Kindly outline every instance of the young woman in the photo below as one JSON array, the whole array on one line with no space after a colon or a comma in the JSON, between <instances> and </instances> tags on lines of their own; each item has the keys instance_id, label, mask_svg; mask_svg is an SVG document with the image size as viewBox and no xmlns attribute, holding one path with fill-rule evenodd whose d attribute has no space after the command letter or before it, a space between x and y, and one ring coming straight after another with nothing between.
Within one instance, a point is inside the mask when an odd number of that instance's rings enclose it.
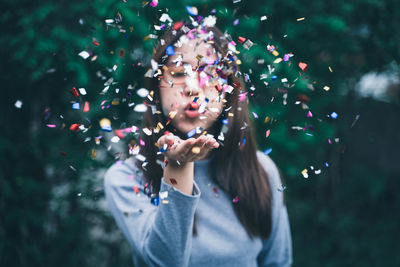
<instances>
[{"instance_id":1,"label":"young woman","mask_svg":"<svg viewBox=\"0 0 400 267\"><path fill-rule=\"evenodd\" d=\"M283 193L278 190L281 184L279 173L272 159L257 150L248 111L245 86L237 64L236 52L230 39L214 26L212 16L197 22L176 23L160 38L152 60L152 68L148 86L151 91L147 99L148 109L144 117L139 154L124 161L119 161L108 170L105 177L105 192L113 216L131 246L135 266L290 266L292 262L291 234L286 207L283 200Z\"/></svg>"}]
</instances>

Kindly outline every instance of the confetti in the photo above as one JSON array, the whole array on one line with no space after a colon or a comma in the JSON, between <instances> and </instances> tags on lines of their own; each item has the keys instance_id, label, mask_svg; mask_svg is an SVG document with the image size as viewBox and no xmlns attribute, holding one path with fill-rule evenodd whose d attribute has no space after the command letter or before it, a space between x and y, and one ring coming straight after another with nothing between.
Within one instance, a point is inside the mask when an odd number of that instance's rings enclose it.
<instances>
[{"instance_id":1,"label":"confetti","mask_svg":"<svg viewBox=\"0 0 400 267\"><path fill-rule=\"evenodd\" d=\"M260 20L262 21L267 20L267 16L265 15L261 17Z\"/></svg>"},{"instance_id":2,"label":"confetti","mask_svg":"<svg viewBox=\"0 0 400 267\"><path fill-rule=\"evenodd\" d=\"M72 124L69 129L69 130L77 132L81 129L80 128L81 124Z\"/></svg>"},{"instance_id":3,"label":"confetti","mask_svg":"<svg viewBox=\"0 0 400 267\"><path fill-rule=\"evenodd\" d=\"M111 122L109 119L105 118L104 118L100 120L99 123L100 126L103 131L111 132L112 131Z\"/></svg>"},{"instance_id":4,"label":"confetti","mask_svg":"<svg viewBox=\"0 0 400 267\"><path fill-rule=\"evenodd\" d=\"M86 95L87 93L85 89L86 88L79 88L79 93L82 95Z\"/></svg>"},{"instance_id":5,"label":"confetti","mask_svg":"<svg viewBox=\"0 0 400 267\"><path fill-rule=\"evenodd\" d=\"M191 151L193 154L199 154L201 150L201 148L199 147L193 147Z\"/></svg>"},{"instance_id":6,"label":"confetti","mask_svg":"<svg viewBox=\"0 0 400 267\"><path fill-rule=\"evenodd\" d=\"M72 109L79 110L80 108L80 103L73 103L72 105Z\"/></svg>"},{"instance_id":7,"label":"confetti","mask_svg":"<svg viewBox=\"0 0 400 267\"><path fill-rule=\"evenodd\" d=\"M19 109L22 107L23 103L22 101L18 100L14 103L14 106Z\"/></svg>"},{"instance_id":8,"label":"confetti","mask_svg":"<svg viewBox=\"0 0 400 267\"><path fill-rule=\"evenodd\" d=\"M329 70L332 74L333 71L331 67L329 65Z\"/></svg>"},{"instance_id":9,"label":"confetti","mask_svg":"<svg viewBox=\"0 0 400 267\"><path fill-rule=\"evenodd\" d=\"M175 54L173 46L169 45L166 49L166 54L170 56Z\"/></svg>"},{"instance_id":10,"label":"confetti","mask_svg":"<svg viewBox=\"0 0 400 267\"><path fill-rule=\"evenodd\" d=\"M136 93L138 93L136 94L143 98L147 96L149 93L149 91L148 90L144 88L140 88Z\"/></svg>"},{"instance_id":11,"label":"confetti","mask_svg":"<svg viewBox=\"0 0 400 267\"><path fill-rule=\"evenodd\" d=\"M71 93L73 97L78 97L79 95L79 94L75 87L74 86L71 90L70 88L70 93Z\"/></svg>"},{"instance_id":12,"label":"confetti","mask_svg":"<svg viewBox=\"0 0 400 267\"><path fill-rule=\"evenodd\" d=\"M329 86L325 86L322 88L326 91L329 91L330 89L330 87Z\"/></svg>"},{"instance_id":13,"label":"confetti","mask_svg":"<svg viewBox=\"0 0 400 267\"><path fill-rule=\"evenodd\" d=\"M351 128L355 125L358 120L360 116L361 115L356 115L355 119L351 125L350 128Z\"/></svg>"},{"instance_id":14,"label":"confetti","mask_svg":"<svg viewBox=\"0 0 400 267\"><path fill-rule=\"evenodd\" d=\"M238 42L242 44L243 43L246 41L246 38L239 36L238 38Z\"/></svg>"},{"instance_id":15,"label":"confetti","mask_svg":"<svg viewBox=\"0 0 400 267\"><path fill-rule=\"evenodd\" d=\"M232 201L233 203L237 203L239 200L238 196L236 196Z\"/></svg>"},{"instance_id":16,"label":"confetti","mask_svg":"<svg viewBox=\"0 0 400 267\"><path fill-rule=\"evenodd\" d=\"M89 102L86 101L84 104L83 112L88 112L89 110Z\"/></svg>"},{"instance_id":17,"label":"confetti","mask_svg":"<svg viewBox=\"0 0 400 267\"><path fill-rule=\"evenodd\" d=\"M339 115L335 112L332 112L330 115L331 118L336 119L338 116Z\"/></svg>"},{"instance_id":18,"label":"confetti","mask_svg":"<svg viewBox=\"0 0 400 267\"><path fill-rule=\"evenodd\" d=\"M190 6L186 6L186 9L189 14L193 16L197 16L198 14L198 12L197 7Z\"/></svg>"},{"instance_id":19,"label":"confetti","mask_svg":"<svg viewBox=\"0 0 400 267\"><path fill-rule=\"evenodd\" d=\"M298 18L297 21L301 21L305 20L305 17L301 17L303 18Z\"/></svg>"},{"instance_id":20,"label":"confetti","mask_svg":"<svg viewBox=\"0 0 400 267\"><path fill-rule=\"evenodd\" d=\"M308 178L309 177L308 172L308 171L309 170L305 169L300 173L302 174L304 178Z\"/></svg>"},{"instance_id":21,"label":"confetti","mask_svg":"<svg viewBox=\"0 0 400 267\"><path fill-rule=\"evenodd\" d=\"M135 106L134 109L135 112L145 112L147 110L147 106L144 104L139 104Z\"/></svg>"},{"instance_id":22,"label":"confetti","mask_svg":"<svg viewBox=\"0 0 400 267\"><path fill-rule=\"evenodd\" d=\"M78 54L78 55L82 57L83 59L87 59L90 55L87 51L83 51Z\"/></svg>"},{"instance_id":23,"label":"confetti","mask_svg":"<svg viewBox=\"0 0 400 267\"><path fill-rule=\"evenodd\" d=\"M266 132L266 138L268 138L270 134L270 130L269 128Z\"/></svg>"},{"instance_id":24,"label":"confetti","mask_svg":"<svg viewBox=\"0 0 400 267\"><path fill-rule=\"evenodd\" d=\"M56 125L52 124L46 124L47 127L52 128L56 128Z\"/></svg>"},{"instance_id":25,"label":"confetti","mask_svg":"<svg viewBox=\"0 0 400 267\"><path fill-rule=\"evenodd\" d=\"M265 150L264 153L266 155L270 154L272 152L272 148L269 148Z\"/></svg>"},{"instance_id":26,"label":"confetti","mask_svg":"<svg viewBox=\"0 0 400 267\"><path fill-rule=\"evenodd\" d=\"M308 117L313 117L312 113L310 112L312 111L308 111L307 116Z\"/></svg>"},{"instance_id":27,"label":"confetti","mask_svg":"<svg viewBox=\"0 0 400 267\"><path fill-rule=\"evenodd\" d=\"M306 63L300 62L298 65L302 70L304 72L307 70L308 66Z\"/></svg>"},{"instance_id":28,"label":"confetti","mask_svg":"<svg viewBox=\"0 0 400 267\"><path fill-rule=\"evenodd\" d=\"M152 0L150 3L150 4L152 7L156 7L158 4L158 0Z\"/></svg>"}]
</instances>

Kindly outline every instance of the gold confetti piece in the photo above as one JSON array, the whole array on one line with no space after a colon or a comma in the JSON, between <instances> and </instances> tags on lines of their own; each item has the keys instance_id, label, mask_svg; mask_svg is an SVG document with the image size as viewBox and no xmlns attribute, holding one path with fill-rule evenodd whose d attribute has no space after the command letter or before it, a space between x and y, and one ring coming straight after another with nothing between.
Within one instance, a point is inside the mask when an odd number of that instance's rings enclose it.
<instances>
[{"instance_id":1,"label":"gold confetti piece","mask_svg":"<svg viewBox=\"0 0 400 267\"><path fill-rule=\"evenodd\" d=\"M199 148L201 147L193 147L192 149L192 153L195 154L199 154L201 149Z\"/></svg>"},{"instance_id":2,"label":"gold confetti piece","mask_svg":"<svg viewBox=\"0 0 400 267\"><path fill-rule=\"evenodd\" d=\"M282 62L282 58L278 58L274 60L273 63L277 63L275 64Z\"/></svg>"},{"instance_id":3,"label":"gold confetti piece","mask_svg":"<svg viewBox=\"0 0 400 267\"><path fill-rule=\"evenodd\" d=\"M236 60L236 64L239 65L241 65L242 61L241 63L241 60L237 59L239 60Z\"/></svg>"},{"instance_id":4,"label":"gold confetti piece","mask_svg":"<svg viewBox=\"0 0 400 267\"><path fill-rule=\"evenodd\" d=\"M304 178L308 178L308 171L309 170L305 169L301 172Z\"/></svg>"},{"instance_id":5,"label":"gold confetti piece","mask_svg":"<svg viewBox=\"0 0 400 267\"><path fill-rule=\"evenodd\" d=\"M172 119L176 116L177 112L178 111L172 111L169 113L169 117Z\"/></svg>"},{"instance_id":6,"label":"gold confetti piece","mask_svg":"<svg viewBox=\"0 0 400 267\"><path fill-rule=\"evenodd\" d=\"M233 117L234 115L234 114L230 112L229 111L228 116Z\"/></svg>"},{"instance_id":7,"label":"gold confetti piece","mask_svg":"<svg viewBox=\"0 0 400 267\"><path fill-rule=\"evenodd\" d=\"M279 55L279 52L275 50L273 50L272 53L275 57Z\"/></svg>"},{"instance_id":8,"label":"gold confetti piece","mask_svg":"<svg viewBox=\"0 0 400 267\"><path fill-rule=\"evenodd\" d=\"M91 158L94 159L96 158L97 153L95 149L92 149L91 152Z\"/></svg>"},{"instance_id":9,"label":"gold confetti piece","mask_svg":"<svg viewBox=\"0 0 400 267\"><path fill-rule=\"evenodd\" d=\"M110 103L113 105L119 105L120 104L119 99L115 99Z\"/></svg>"},{"instance_id":10,"label":"gold confetti piece","mask_svg":"<svg viewBox=\"0 0 400 267\"><path fill-rule=\"evenodd\" d=\"M329 65L329 71L332 72L334 71L332 69Z\"/></svg>"},{"instance_id":11,"label":"gold confetti piece","mask_svg":"<svg viewBox=\"0 0 400 267\"><path fill-rule=\"evenodd\" d=\"M322 88L326 91L329 91L330 89L330 87L329 86L325 86Z\"/></svg>"},{"instance_id":12,"label":"gold confetti piece","mask_svg":"<svg viewBox=\"0 0 400 267\"><path fill-rule=\"evenodd\" d=\"M165 200L162 200L163 205L164 204L168 204L169 202L170 201L163 199Z\"/></svg>"},{"instance_id":13,"label":"gold confetti piece","mask_svg":"<svg viewBox=\"0 0 400 267\"><path fill-rule=\"evenodd\" d=\"M303 18L298 18L297 21L300 21L305 20L305 17L301 17Z\"/></svg>"},{"instance_id":14,"label":"gold confetti piece","mask_svg":"<svg viewBox=\"0 0 400 267\"><path fill-rule=\"evenodd\" d=\"M165 127L159 122L158 121L157 128L163 129Z\"/></svg>"},{"instance_id":15,"label":"gold confetti piece","mask_svg":"<svg viewBox=\"0 0 400 267\"><path fill-rule=\"evenodd\" d=\"M271 119L267 116L266 115L264 122L264 123L268 123L270 120Z\"/></svg>"}]
</instances>

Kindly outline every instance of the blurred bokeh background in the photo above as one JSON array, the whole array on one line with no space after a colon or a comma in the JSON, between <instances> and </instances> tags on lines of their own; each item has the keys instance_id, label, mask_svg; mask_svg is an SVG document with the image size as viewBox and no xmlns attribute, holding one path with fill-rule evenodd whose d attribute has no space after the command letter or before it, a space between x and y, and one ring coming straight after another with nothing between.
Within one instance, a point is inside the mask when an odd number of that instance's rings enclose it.
<instances>
[{"instance_id":1,"label":"blurred bokeh background","mask_svg":"<svg viewBox=\"0 0 400 267\"><path fill-rule=\"evenodd\" d=\"M400 266L399 246L400 176L400 82L399 78L400 48L400 2L395 0L312 1L300 0L282 0L254 1L246 0L161 1L154 8L149 2L132 0L56 1L1 0L1 63L0 206L0 266L131 266L130 249L111 217L104 199L103 176L106 169L117 160L127 157L128 144L137 142L137 133L117 133L116 130L140 125L143 80L156 39L171 22L189 18L186 6L195 6L202 17L213 13L217 18L217 26L230 34L240 53L241 71L249 76L247 84L259 146L275 160L282 173L293 238L294 266ZM98 122L104 118L110 120L112 132L102 130ZM251 41L243 44L238 42L239 36ZM300 62L308 65L304 72L299 66ZM74 131L69 128L74 124L82 125ZM71 88L76 88L78 96L71 94Z\"/></svg>"}]
</instances>

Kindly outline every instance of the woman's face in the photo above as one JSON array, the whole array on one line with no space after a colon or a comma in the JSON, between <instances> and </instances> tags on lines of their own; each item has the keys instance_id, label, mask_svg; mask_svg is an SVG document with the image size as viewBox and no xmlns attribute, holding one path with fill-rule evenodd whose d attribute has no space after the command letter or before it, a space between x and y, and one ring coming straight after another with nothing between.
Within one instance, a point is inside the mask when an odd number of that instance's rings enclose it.
<instances>
[{"instance_id":1,"label":"woman's face","mask_svg":"<svg viewBox=\"0 0 400 267\"><path fill-rule=\"evenodd\" d=\"M169 56L167 63L163 68L163 77L159 83L161 101L163 112L165 116L172 119L172 125L178 130L185 134L196 128L201 127L203 131L209 129L221 113L223 107L225 94L220 88L222 88L220 80L216 70L217 66L214 62L218 59L217 52L212 44L206 43L199 38L195 38L187 41L180 47L173 46L175 54Z\"/></svg>"}]
</instances>

